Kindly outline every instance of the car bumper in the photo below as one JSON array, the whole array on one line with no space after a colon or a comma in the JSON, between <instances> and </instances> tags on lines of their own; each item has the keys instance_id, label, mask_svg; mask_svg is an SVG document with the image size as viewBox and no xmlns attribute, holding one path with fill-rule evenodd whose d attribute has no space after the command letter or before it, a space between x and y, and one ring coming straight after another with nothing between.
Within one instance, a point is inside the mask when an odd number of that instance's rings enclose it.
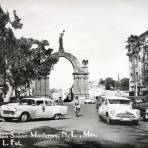
<instances>
[{"instance_id":1,"label":"car bumper","mask_svg":"<svg viewBox=\"0 0 148 148\"><path fill-rule=\"evenodd\" d=\"M109 118L113 121L130 121L128 122L133 121L139 121L141 119L139 118L117 118L111 117L113 118Z\"/></svg>"},{"instance_id":2,"label":"car bumper","mask_svg":"<svg viewBox=\"0 0 148 148\"><path fill-rule=\"evenodd\" d=\"M12 118L16 119L20 118L20 115L22 114L18 113L14 113L16 114L1 114L1 117L4 118Z\"/></svg>"}]
</instances>

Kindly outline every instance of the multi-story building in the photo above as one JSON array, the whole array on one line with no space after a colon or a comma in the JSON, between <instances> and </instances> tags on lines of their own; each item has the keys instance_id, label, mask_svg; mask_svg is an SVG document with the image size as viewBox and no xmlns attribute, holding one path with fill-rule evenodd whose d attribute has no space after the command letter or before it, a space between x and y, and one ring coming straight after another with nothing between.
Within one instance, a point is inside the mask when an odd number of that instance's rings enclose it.
<instances>
[{"instance_id":1,"label":"multi-story building","mask_svg":"<svg viewBox=\"0 0 148 148\"><path fill-rule=\"evenodd\" d=\"M136 41L134 42L131 39L130 46L128 46L129 50L128 50L129 62L129 90L134 93L135 91L135 95L143 95L148 94L148 31L145 32L138 36L135 37L137 37ZM139 45L136 43L135 42L137 42L137 40L140 44ZM133 37L135 36L130 36ZM131 45L132 44L134 45Z\"/></svg>"},{"instance_id":2,"label":"multi-story building","mask_svg":"<svg viewBox=\"0 0 148 148\"><path fill-rule=\"evenodd\" d=\"M49 76L45 76L47 77L43 77L42 79L34 81L34 83L32 89L32 95L35 96L49 96Z\"/></svg>"}]
</instances>

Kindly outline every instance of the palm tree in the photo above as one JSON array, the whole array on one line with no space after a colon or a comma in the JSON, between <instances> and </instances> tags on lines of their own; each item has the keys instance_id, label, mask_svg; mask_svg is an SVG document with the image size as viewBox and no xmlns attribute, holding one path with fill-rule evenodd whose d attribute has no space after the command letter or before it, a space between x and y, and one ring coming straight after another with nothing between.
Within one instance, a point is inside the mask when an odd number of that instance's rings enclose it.
<instances>
[{"instance_id":1,"label":"palm tree","mask_svg":"<svg viewBox=\"0 0 148 148\"><path fill-rule=\"evenodd\" d=\"M126 45L126 49L128 49L128 54L127 52L128 57L130 55L140 54L139 53L141 49L141 45L142 45L141 41L140 41L138 36L136 35L130 35L130 38L129 36L126 42L129 44Z\"/></svg>"},{"instance_id":2,"label":"palm tree","mask_svg":"<svg viewBox=\"0 0 148 148\"><path fill-rule=\"evenodd\" d=\"M126 45L126 49L128 50L127 56L129 56L129 58L132 64L132 68L133 72L132 70L133 75L133 79L135 83L134 82L135 88L135 96L137 96L137 91L138 75L138 70L137 72L138 66L138 62L140 59L139 51L140 53L142 43L141 42L138 36L136 35L130 35L130 38L129 36L126 42L129 44Z\"/></svg>"}]
</instances>

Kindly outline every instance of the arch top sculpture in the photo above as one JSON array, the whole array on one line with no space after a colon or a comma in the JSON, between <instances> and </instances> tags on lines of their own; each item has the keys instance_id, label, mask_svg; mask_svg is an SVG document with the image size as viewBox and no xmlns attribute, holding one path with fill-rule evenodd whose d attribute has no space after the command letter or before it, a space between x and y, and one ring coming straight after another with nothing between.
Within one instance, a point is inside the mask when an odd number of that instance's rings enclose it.
<instances>
[{"instance_id":1,"label":"arch top sculpture","mask_svg":"<svg viewBox=\"0 0 148 148\"><path fill-rule=\"evenodd\" d=\"M63 42L63 38L65 31L64 29L62 33L60 33L59 42L59 51L62 52L64 51Z\"/></svg>"}]
</instances>

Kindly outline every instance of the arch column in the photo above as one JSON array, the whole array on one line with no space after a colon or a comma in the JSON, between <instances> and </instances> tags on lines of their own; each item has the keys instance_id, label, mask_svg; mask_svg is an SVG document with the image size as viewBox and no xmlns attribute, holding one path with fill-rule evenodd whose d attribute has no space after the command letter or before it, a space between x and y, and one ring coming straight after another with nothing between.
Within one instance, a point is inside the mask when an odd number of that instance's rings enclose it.
<instances>
[{"instance_id":1,"label":"arch column","mask_svg":"<svg viewBox=\"0 0 148 148\"><path fill-rule=\"evenodd\" d=\"M88 73L73 73L73 77L74 81L73 86L73 90L74 96L82 97L87 98L89 97L88 88Z\"/></svg>"}]
</instances>

